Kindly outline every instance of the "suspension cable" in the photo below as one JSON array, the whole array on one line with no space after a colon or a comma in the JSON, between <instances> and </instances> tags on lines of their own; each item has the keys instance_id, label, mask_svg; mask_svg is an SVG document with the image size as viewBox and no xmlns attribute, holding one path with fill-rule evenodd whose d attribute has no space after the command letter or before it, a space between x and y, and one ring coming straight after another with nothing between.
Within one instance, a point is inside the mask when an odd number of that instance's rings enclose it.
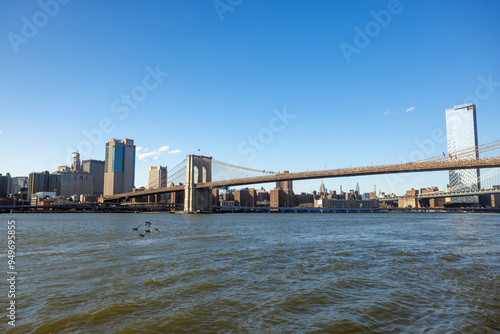
<instances>
[{"instance_id":1,"label":"suspension cable","mask_svg":"<svg viewBox=\"0 0 500 334\"><path fill-rule=\"evenodd\" d=\"M244 167L231 164L216 160L217 159L212 159L212 162L217 164L229 167L245 170L263 173L272 174L276 174L275 172L271 171L260 170Z\"/></svg>"}]
</instances>

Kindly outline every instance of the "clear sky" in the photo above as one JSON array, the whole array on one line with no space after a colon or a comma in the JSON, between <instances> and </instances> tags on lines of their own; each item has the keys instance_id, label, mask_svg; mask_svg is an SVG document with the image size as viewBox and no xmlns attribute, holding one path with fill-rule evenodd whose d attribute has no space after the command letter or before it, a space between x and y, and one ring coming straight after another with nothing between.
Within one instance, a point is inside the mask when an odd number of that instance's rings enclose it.
<instances>
[{"instance_id":1,"label":"clear sky","mask_svg":"<svg viewBox=\"0 0 500 334\"><path fill-rule=\"evenodd\" d=\"M477 103L479 143L499 139L498 125L500 105L500 1L434 1L420 0L362 1L192 0L138 1L24 0L0 2L0 173L22 176L68 164L71 152L78 149L82 159L104 159L105 143L112 138L132 138L140 149L136 162L136 187L146 185L148 165L176 166L188 154L201 154L248 167L278 171L297 171L391 163L439 155L446 151L444 109L468 102ZM362 192L371 191L376 183L378 190L400 194L411 187L447 186L448 172L324 180L327 189L350 190L359 182ZM296 192L317 190L321 180L294 182Z\"/></svg>"}]
</instances>

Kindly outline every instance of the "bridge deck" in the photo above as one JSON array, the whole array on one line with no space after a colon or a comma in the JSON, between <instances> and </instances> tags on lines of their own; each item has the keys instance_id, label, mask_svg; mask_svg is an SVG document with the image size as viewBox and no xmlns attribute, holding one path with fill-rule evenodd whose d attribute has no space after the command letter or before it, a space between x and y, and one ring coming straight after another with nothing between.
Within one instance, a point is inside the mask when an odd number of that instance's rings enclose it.
<instances>
[{"instance_id":1,"label":"bridge deck","mask_svg":"<svg viewBox=\"0 0 500 334\"><path fill-rule=\"evenodd\" d=\"M422 162L413 162L397 164L358 167L326 170L291 173L283 173L271 175L202 183L196 184L196 188L218 188L243 185L274 182L279 181L300 180L326 178L343 177L398 173L423 172L461 169L484 168L491 168L500 167L500 157L486 158L464 160L453 160ZM185 186L180 184L179 186L167 187L160 188L113 195L104 196L104 201L165 193L183 191Z\"/></svg>"},{"instance_id":2,"label":"bridge deck","mask_svg":"<svg viewBox=\"0 0 500 334\"><path fill-rule=\"evenodd\" d=\"M450 160L438 162L414 162L398 164L360 167L337 169L316 171L292 173L285 173L263 176L236 179L197 184L196 188L217 187L222 187L271 182L282 181L326 178L384 174L434 171L477 168L489 168L500 167L500 157L495 158L486 158L466 160Z\"/></svg>"}]
</instances>

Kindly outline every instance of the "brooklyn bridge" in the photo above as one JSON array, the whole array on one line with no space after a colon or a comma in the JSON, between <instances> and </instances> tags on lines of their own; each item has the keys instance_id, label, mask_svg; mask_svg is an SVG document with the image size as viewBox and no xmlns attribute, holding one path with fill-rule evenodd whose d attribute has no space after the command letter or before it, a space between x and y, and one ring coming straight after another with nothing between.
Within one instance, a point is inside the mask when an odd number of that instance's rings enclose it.
<instances>
[{"instance_id":1,"label":"brooklyn bridge","mask_svg":"<svg viewBox=\"0 0 500 334\"><path fill-rule=\"evenodd\" d=\"M442 171L464 169L475 169L500 167L500 156L477 158L480 154L500 148L500 140L450 154L404 163L355 167L286 173L278 173L239 166L216 160L211 157L196 155L188 155L185 160L176 166L170 174L165 183L185 175L185 183L176 185L172 181L169 187L166 183L164 187L104 196L100 200L104 202L122 202L139 197L178 192L184 192L184 212L212 211L212 189L273 182L316 179L325 178L346 177L385 174ZM267 175L239 178L231 178L216 181L212 181L212 168L213 164L239 169L262 173ZM182 166L186 163L185 170Z\"/></svg>"}]
</instances>

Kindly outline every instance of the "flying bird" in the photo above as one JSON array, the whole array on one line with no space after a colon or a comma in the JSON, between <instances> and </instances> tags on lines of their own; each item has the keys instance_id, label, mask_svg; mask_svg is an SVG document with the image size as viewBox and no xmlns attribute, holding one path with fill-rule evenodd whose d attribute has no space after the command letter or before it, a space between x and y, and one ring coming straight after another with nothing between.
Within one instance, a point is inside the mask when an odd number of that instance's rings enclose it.
<instances>
[{"instance_id":1,"label":"flying bird","mask_svg":"<svg viewBox=\"0 0 500 334\"><path fill-rule=\"evenodd\" d=\"M153 231L153 227L152 229L151 227L150 229L145 230L145 232L150 233ZM160 231L156 228L154 228L154 231L155 230L159 232Z\"/></svg>"},{"instance_id":2,"label":"flying bird","mask_svg":"<svg viewBox=\"0 0 500 334\"><path fill-rule=\"evenodd\" d=\"M137 229L141 226L140 225L137 227L132 229L132 230L137 231L139 230Z\"/></svg>"},{"instance_id":3,"label":"flying bird","mask_svg":"<svg viewBox=\"0 0 500 334\"><path fill-rule=\"evenodd\" d=\"M145 222L145 226L150 227L151 225L151 223L149 222Z\"/></svg>"},{"instance_id":4,"label":"flying bird","mask_svg":"<svg viewBox=\"0 0 500 334\"><path fill-rule=\"evenodd\" d=\"M144 238L145 235L143 234L139 234L139 239Z\"/></svg>"}]
</instances>

